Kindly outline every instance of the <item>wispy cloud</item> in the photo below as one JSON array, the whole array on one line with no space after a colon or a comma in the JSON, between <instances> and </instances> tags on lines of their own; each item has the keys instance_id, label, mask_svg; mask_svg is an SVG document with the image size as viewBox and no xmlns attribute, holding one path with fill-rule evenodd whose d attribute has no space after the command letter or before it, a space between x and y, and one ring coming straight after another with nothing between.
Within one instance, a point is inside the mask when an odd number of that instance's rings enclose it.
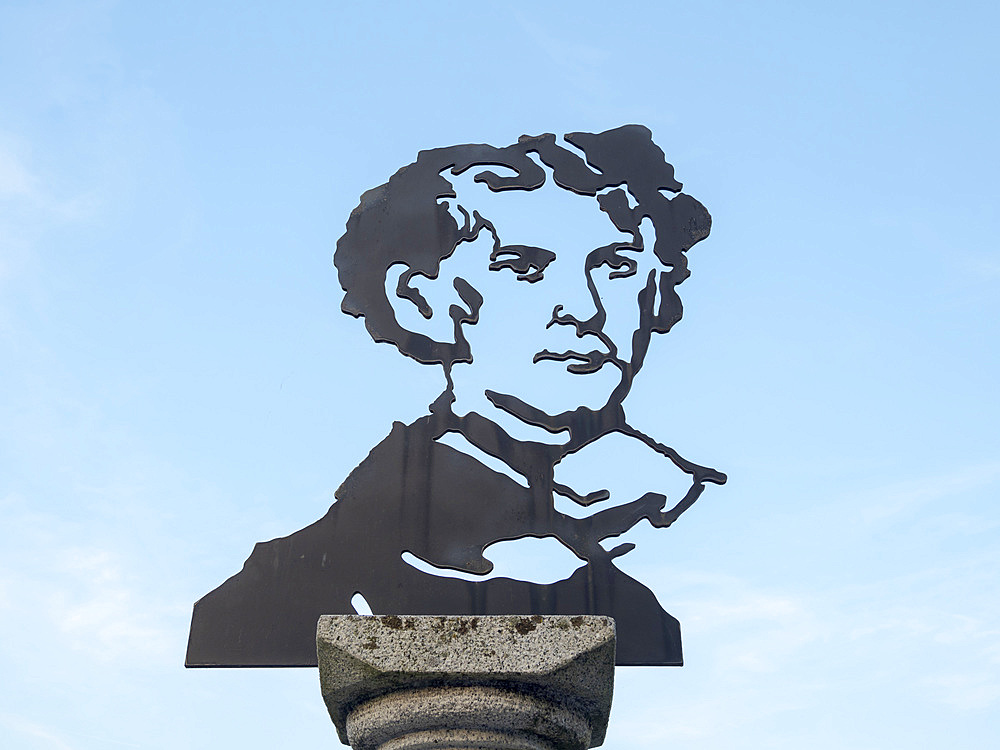
<instances>
[{"instance_id":1,"label":"wispy cloud","mask_svg":"<svg viewBox=\"0 0 1000 750\"><path fill-rule=\"evenodd\" d=\"M881 487L860 491L845 499L852 507L860 509L858 521L864 524L871 524L881 522L905 512L991 485L1000 481L1000 460L960 467L945 474L895 482ZM936 509L941 512L947 512L947 508L943 506Z\"/></svg>"},{"instance_id":2,"label":"wispy cloud","mask_svg":"<svg viewBox=\"0 0 1000 750\"><path fill-rule=\"evenodd\" d=\"M68 743L58 733L43 725L12 713L0 713L0 724L17 735L44 743L44 747L54 750L73 750L73 746Z\"/></svg>"},{"instance_id":3,"label":"wispy cloud","mask_svg":"<svg viewBox=\"0 0 1000 750\"><path fill-rule=\"evenodd\" d=\"M980 251L966 250L958 257L961 265L971 279L980 281L985 280L991 281L1000 279L1000 254L995 247L988 251Z\"/></svg>"},{"instance_id":4,"label":"wispy cloud","mask_svg":"<svg viewBox=\"0 0 1000 750\"><path fill-rule=\"evenodd\" d=\"M99 213L101 204L96 192L89 188L74 193L62 194L31 165L31 148L27 140L0 131L0 227L0 283L8 282L21 275L25 268L30 267L40 239L55 226L68 223L89 221Z\"/></svg>"},{"instance_id":5,"label":"wispy cloud","mask_svg":"<svg viewBox=\"0 0 1000 750\"><path fill-rule=\"evenodd\" d=\"M83 220L93 216L100 204L92 190L69 192L57 188L55 179L48 179L32 166L33 149L29 140L6 132L0 132L0 201L7 203L6 219L14 224L35 221L43 216L49 220Z\"/></svg>"},{"instance_id":6,"label":"wispy cloud","mask_svg":"<svg viewBox=\"0 0 1000 750\"><path fill-rule=\"evenodd\" d=\"M143 665L175 663L176 637L169 628L176 614L170 601L161 599L156 591L146 591L141 585L143 570L134 570L136 561L125 558L126 552L85 539L89 533L78 523L49 514L27 501L8 496L0 506L11 527L18 530L18 537L8 541L0 555L0 653L17 662L32 663L44 658L55 642L68 663L89 664L94 668L125 667L138 663L135 656L141 653Z\"/></svg>"},{"instance_id":7,"label":"wispy cloud","mask_svg":"<svg viewBox=\"0 0 1000 750\"><path fill-rule=\"evenodd\" d=\"M38 178L29 172L19 156L12 151L9 146L0 141L0 200L10 200L16 198L32 198L37 195L38 187Z\"/></svg>"},{"instance_id":8,"label":"wispy cloud","mask_svg":"<svg viewBox=\"0 0 1000 750\"><path fill-rule=\"evenodd\" d=\"M830 621L821 615L815 601L786 592L755 590L744 583L742 589L730 590L709 599L677 601L677 606L695 614L686 617L685 628L713 639L721 633L730 634L716 645L716 661L727 665L733 676L776 672L795 662L801 652L830 637L832 633Z\"/></svg>"},{"instance_id":9,"label":"wispy cloud","mask_svg":"<svg viewBox=\"0 0 1000 750\"><path fill-rule=\"evenodd\" d=\"M941 703L963 711L978 711L1000 704L1000 679L995 672L980 671L972 673L952 673L925 678L921 683Z\"/></svg>"},{"instance_id":10,"label":"wispy cloud","mask_svg":"<svg viewBox=\"0 0 1000 750\"><path fill-rule=\"evenodd\" d=\"M49 597L49 616L74 649L86 652L97 661L126 661L141 653L144 660L169 659L169 650L172 643L169 632L154 620L150 603L128 584L121 565L110 551L93 548L76 548L63 554L55 569L64 584Z\"/></svg>"},{"instance_id":11,"label":"wispy cloud","mask_svg":"<svg viewBox=\"0 0 1000 750\"><path fill-rule=\"evenodd\" d=\"M535 44L541 55L547 58L556 69L560 71L564 79L575 88L592 98L611 91L611 85L607 66L612 57L612 52L605 48L565 37L557 36L535 19L515 10L511 12L515 21L526 34Z\"/></svg>"},{"instance_id":12,"label":"wispy cloud","mask_svg":"<svg viewBox=\"0 0 1000 750\"><path fill-rule=\"evenodd\" d=\"M651 703L648 717L618 728L618 739L625 731L635 747L677 742L699 747L700 737L738 741L744 733L765 733L769 726L804 715L823 716L831 706L851 704L862 693L865 701L904 704L928 713L928 723L943 722L957 712L989 712L1000 708L1000 601L995 596L1000 559L988 533L979 533L969 542L946 546L930 529L927 543L936 545L932 555L922 556L920 547L889 550L912 565L855 564L850 558L857 547L835 547L837 576L817 565L824 578L810 578L791 571L787 578L769 573L768 583L760 584L753 566L739 575L679 569L663 564L647 566L639 574L641 581L663 581L658 597L682 621L688 665L675 681L696 679L692 693L714 696L711 701L672 701L669 720ZM892 485L894 513L902 513L906 502L917 503L924 515L992 485L998 478L996 464L969 467L946 476ZM879 543L886 525L897 534L900 515L879 515L867 533L859 533L852 544ZM910 497L911 489L922 493L917 500ZM641 690L631 701L643 701Z\"/></svg>"}]
</instances>

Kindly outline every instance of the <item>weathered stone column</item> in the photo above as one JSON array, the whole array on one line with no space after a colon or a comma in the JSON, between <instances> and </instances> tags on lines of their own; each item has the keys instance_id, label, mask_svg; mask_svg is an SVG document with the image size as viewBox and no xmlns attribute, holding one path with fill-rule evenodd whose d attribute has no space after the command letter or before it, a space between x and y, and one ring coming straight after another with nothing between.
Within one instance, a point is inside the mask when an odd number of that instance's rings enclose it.
<instances>
[{"instance_id":1,"label":"weathered stone column","mask_svg":"<svg viewBox=\"0 0 1000 750\"><path fill-rule=\"evenodd\" d=\"M614 620L597 616L386 616L332 615L320 617L317 630L317 650L322 694L341 740L356 750L457 750L462 747L483 750L583 750L603 744L611 705L615 656Z\"/></svg>"}]
</instances>

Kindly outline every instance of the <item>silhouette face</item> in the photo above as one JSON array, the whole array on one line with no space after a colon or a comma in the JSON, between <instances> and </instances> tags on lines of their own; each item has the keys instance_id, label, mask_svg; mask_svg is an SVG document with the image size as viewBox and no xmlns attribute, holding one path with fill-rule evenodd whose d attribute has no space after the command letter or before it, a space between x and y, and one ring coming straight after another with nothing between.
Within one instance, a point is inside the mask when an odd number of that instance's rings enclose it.
<instances>
[{"instance_id":1,"label":"silhouette face","mask_svg":"<svg viewBox=\"0 0 1000 750\"><path fill-rule=\"evenodd\" d=\"M456 187L458 203L471 213L474 209L493 226L482 230L471 248L462 243L442 267L470 282L484 297L479 323L465 327L473 355L473 365L456 365L454 372L456 389L469 387L481 394L486 390L513 397L552 416L583 406L597 410L614 398L631 362L635 370L642 362L633 361L633 336L640 327L638 295L659 265L652 251L652 227L645 223L642 244L617 228L593 197L579 196L548 181L536 191L513 190L496 193L470 179Z\"/></svg>"}]
</instances>

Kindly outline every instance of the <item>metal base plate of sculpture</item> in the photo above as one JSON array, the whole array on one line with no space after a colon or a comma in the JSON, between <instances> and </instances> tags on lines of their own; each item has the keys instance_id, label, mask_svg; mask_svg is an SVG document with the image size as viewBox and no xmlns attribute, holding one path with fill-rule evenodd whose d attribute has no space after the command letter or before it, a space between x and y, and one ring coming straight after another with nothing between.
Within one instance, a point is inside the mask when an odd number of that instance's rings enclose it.
<instances>
[{"instance_id":1,"label":"metal base plate of sculpture","mask_svg":"<svg viewBox=\"0 0 1000 750\"><path fill-rule=\"evenodd\" d=\"M618 628L618 665L681 665L680 627L648 588L620 570L614 562L634 545L608 543L642 521L666 529L700 497L707 483L724 484L726 475L691 461L628 424L622 403L642 365L653 333L667 333L683 314L676 287L689 276L686 251L709 234L711 219L702 204L685 194L647 128L630 125L596 134L571 133L562 146L553 135L525 136L510 146L462 145L423 151L384 184L364 194L336 248L335 262L345 294L343 312L362 318L374 341L389 343L418 362L442 367L447 386L426 415L409 424L397 423L341 485L326 516L289 536L257 544L241 571L195 603L186 666L316 666L315 629L320 614L355 614L352 598L361 593L375 614L594 614L614 617ZM519 321L510 341L485 342L504 349L527 345L526 376L545 369L598 383L589 404L552 408L546 401L552 390L519 391L516 384L464 393L460 375L477 364L473 332L482 317L504 308L485 298L471 274L453 275L446 270L460 254L485 273L505 276L514 295L534 294L547 311L530 332ZM555 479L560 461L611 434L637 441L689 478L679 498L654 491L615 505L605 491L583 493ZM498 202L546 185L565 192L608 224L606 235L581 248L566 250L530 237L508 236L502 221L475 201L476 190ZM546 584L487 575L494 568L483 552L493 543L529 537L557 539L583 563L569 578ZM545 294L545 276L569 270L589 303L581 314ZM634 302L628 325L613 327L604 299L626 292ZM406 552L434 568L484 576L484 580L465 580L423 571L405 561ZM426 289L445 284L455 300L445 309L431 307ZM526 440L501 426L513 420L538 434ZM557 496L588 510L571 516L556 509ZM535 335L571 342L566 348L535 345ZM484 453L502 462L504 472L488 466L476 455ZM545 229L559 234L555 217Z\"/></svg>"}]
</instances>

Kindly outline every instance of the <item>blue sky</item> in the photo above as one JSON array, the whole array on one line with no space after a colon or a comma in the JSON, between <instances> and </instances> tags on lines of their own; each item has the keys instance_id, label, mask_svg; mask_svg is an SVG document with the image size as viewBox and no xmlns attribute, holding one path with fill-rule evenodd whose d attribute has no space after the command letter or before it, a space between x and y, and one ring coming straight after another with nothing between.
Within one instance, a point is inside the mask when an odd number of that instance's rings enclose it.
<instances>
[{"instance_id":1,"label":"blue sky","mask_svg":"<svg viewBox=\"0 0 1000 750\"><path fill-rule=\"evenodd\" d=\"M241 567L254 542L290 533L324 514L339 483L397 421L416 419L442 387L440 375L370 341L361 323L342 314L332 251L358 198L427 148L469 142L510 143L523 133L598 131L633 122L648 125L685 185L714 215L712 236L691 251L683 320L652 349L626 405L634 425L729 476L668 531L636 530L622 567L649 585L684 628L686 667L619 670L607 748L983 748L1000 737L1000 486L998 130L996 7L987 3L356 3L225 3L3 2L0 6L0 515L0 745L11 748L249 748L336 743L313 670L183 670L191 603Z\"/></svg>"}]
</instances>

